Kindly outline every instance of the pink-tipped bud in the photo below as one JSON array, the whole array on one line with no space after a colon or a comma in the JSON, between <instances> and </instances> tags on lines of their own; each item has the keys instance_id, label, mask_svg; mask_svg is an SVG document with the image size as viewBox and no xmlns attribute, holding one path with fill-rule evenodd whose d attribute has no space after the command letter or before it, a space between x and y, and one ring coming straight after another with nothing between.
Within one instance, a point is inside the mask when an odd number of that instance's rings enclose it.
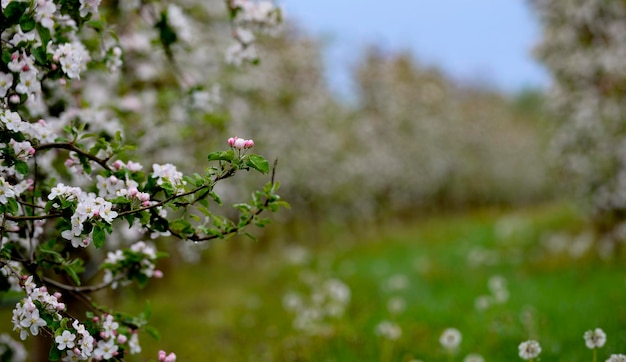
<instances>
[{"instance_id":1,"label":"pink-tipped bud","mask_svg":"<svg viewBox=\"0 0 626 362\"><path fill-rule=\"evenodd\" d=\"M53 62L59 62L60 57L59 56L58 54L54 54L52 58Z\"/></svg>"},{"instance_id":2,"label":"pink-tipped bud","mask_svg":"<svg viewBox=\"0 0 626 362\"><path fill-rule=\"evenodd\" d=\"M164 362L175 362L176 360L176 356L173 352L169 354L164 360Z\"/></svg>"},{"instance_id":3,"label":"pink-tipped bud","mask_svg":"<svg viewBox=\"0 0 626 362\"><path fill-rule=\"evenodd\" d=\"M160 350L158 353L158 361L162 362L163 361L165 360L166 356L166 352L164 350Z\"/></svg>"},{"instance_id":4,"label":"pink-tipped bud","mask_svg":"<svg viewBox=\"0 0 626 362\"><path fill-rule=\"evenodd\" d=\"M58 303L56 306L57 311L61 311L65 310L65 304L63 303Z\"/></svg>"},{"instance_id":5,"label":"pink-tipped bud","mask_svg":"<svg viewBox=\"0 0 626 362\"><path fill-rule=\"evenodd\" d=\"M73 166L75 162L74 161L73 159L69 158L64 162L64 164L67 168L68 166L68 168Z\"/></svg>"},{"instance_id":6,"label":"pink-tipped bud","mask_svg":"<svg viewBox=\"0 0 626 362\"><path fill-rule=\"evenodd\" d=\"M124 163L122 161L118 160L116 160L112 165L114 169L119 170L123 167Z\"/></svg>"},{"instance_id":7,"label":"pink-tipped bud","mask_svg":"<svg viewBox=\"0 0 626 362\"><path fill-rule=\"evenodd\" d=\"M150 194L143 192L139 193L138 192L138 197L141 201L145 203L150 201Z\"/></svg>"},{"instance_id":8,"label":"pink-tipped bud","mask_svg":"<svg viewBox=\"0 0 626 362\"><path fill-rule=\"evenodd\" d=\"M59 84L63 86L64 86L68 83L67 82L65 78L60 78L59 80Z\"/></svg>"},{"instance_id":9,"label":"pink-tipped bud","mask_svg":"<svg viewBox=\"0 0 626 362\"><path fill-rule=\"evenodd\" d=\"M229 146L233 147L235 143L238 138L239 137L232 137L228 139L228 142Z\"/></svg>"},{"instance_id":10,"label":"pink-tipped bud","mask_svg":"<svg viewBox=\"0 0 626 362\"><path fill-rule=\"evenodd\" d=\"M150 201L143 201L142 204L143 207L147 207L150 206Z\"/></svg>"},{"instance_id":11,"label":"pink-tipped bud","mask_svg":"<svg viewBox=\"0 0 626 362\"><path fill-rule=\"evenodd\" d=\"M39 287L39 291L43 293L47 293L47 287L43 286L41 287Z\"/></svg>"},{"instance_id":12,"label":"pink-tipped bud","mask_svg":"<svg viewBox=\"0 0 626 362\"><path fill-rule=\"evenodd\" d=\"M76 346L73 350L73 353L78 356L82 355L81 354L81 350L77 347Z\"/></svg>"},{"instance_id":13,"label":"pink-tipped bud","mask_svg":"<svg viewBox=\"0 0 626 362\"><path fill-rule=\"evenodd\" d=\"M136 197L139 193L138 189L135 187L130 187L127 192L127 195L130 197Z\"/></svg>"},{"instance_id":14,"label":"pink-tipped bud","mask_svg":"<svg viewBox=\"0 0 626 362\"><path fill-rule=\"evenodd\" d=\"M57 69L57 65L53 63L52 65L51 63L51 70L55 71Z\"/></svg>"},{"instance_id":15,"label":"pink-tipped bud","mask_svg":"<svg viewBox=\"0 0 626 362\"><path fill-rule=\"evenodd\" d=\"M60 292L56 292L52 295L58 300L61 298L62 294Z\"/></svg>"},{"instance_id":16,"label":"pink-tipped bud","mask_svg":"<svg viewBox=\"0 0 626 362\"><path fill-rule=\"evenodd\" d=\"M93 318L93 322L96 323L100 322L99 321L99 317L98 316L94 316Z\"/></svg>"},{"instance_id":17,"label":"pink-tipped bud","mask_svg":"<svg viewBox=\"0 0 626 362\"><path fill-rule=\"evenodd\" d=\"M254 145L254 141L251 139L247 140L245 140L244 144L244 148L249 149L247 148L252 148Z\"/></svg>"},{"instance_id":18,"label":"pink-tipped bud","mask_svg":"<svg viewBox=\"0 0 626 362\"><path fill-rule=\"evenodd\" d=\"M105 339L107 336L107 334L103 331L102 330L99 334L102 339Z\"/></svg>"},{"instance_id":19,"label":"pink-tipped bud","mask_svg":"<svg viewBox=\"0 0 626 362\"><path fill-rule=\"evenodd\" d=\"M159 270L155 270L153 274L153 277L159 279L163 277L163 272Z\"/></svg>"},{"instance_id":20,"label":"pink-tipped bud","mask_svg":"<svg viewBox=\"0 0 626 362\"><path fill-rule=\"evenodd\" d=\"M244 148L245 140L240 138L237 138L234 143L233 146L233 147L238 149L242 149Z\"/></svg>"},{"instance_id":21,"label":"pink-tipped bud","mask_svg":"<svg viewBox=\"0 0 626 362\"><path fill-rule=\"evenodd\" d=\"M13 53L11 56L11 60L14 61L18 59L19 55L17 52Z\"/></svg>"},{"instance_id":22,"label":"pink-tipped bud","mask_svg":"<svg viewBox=\"0 0 626 362\"><path fill-rule=\"evenodd\" d=\"M16 94L14 94L9 97L9 101L14 104L16 104L20 103L20 96Z\"/></svg>"},{"instance_id":23,"label":"pink-tipped bud","mask_svg":"<svg viewBox=\"0 0 626 362\"><path fill-rule=\"evenodd\" d=\"M120 334L117 336L117 340L118 344L122 344L126 343L127 339L127 338L124 334Z\"/></svg>"}]
</instances>

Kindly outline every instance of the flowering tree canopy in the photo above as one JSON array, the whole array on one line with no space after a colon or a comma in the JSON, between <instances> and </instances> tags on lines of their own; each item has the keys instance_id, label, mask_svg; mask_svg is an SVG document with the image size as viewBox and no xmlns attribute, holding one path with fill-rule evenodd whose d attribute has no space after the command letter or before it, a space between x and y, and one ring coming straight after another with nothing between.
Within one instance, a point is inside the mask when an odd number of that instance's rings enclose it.
<instances>
[{"instance_id":1,"label":"flowering tree canopy","mask_svg":"<svg viewBox=\"0 0 626 362\"><path fill-rule=\"evenodd\" d=\"M199 243L240 233L249 225L264 226L268 221L260 215L286 205L276 193L278 186L269 162L251 151L254 141L236 137L223 141L225 150L209 152L203 169L186 175L170 162L159 163L134 150L124 139L125 130L149 135L149 118L139 117L143 122L133 123L133 106L109 102L131 92L123 87L131 84L118 74L140 67L144 60L136 49L161 55L161 63L177 70L185 48L181 44L192 41L193 26L178 5L158 2L124 1L100 8L100 0L20 1L2 0L0 18L0 293L15 297L20 295L13 311L13 327L23 341L30 336L47 335L52 340L48 360L118 360L140 351L138 331L144 329L155 334L147 325L149 310L138 316L126 315L96 303L92 292L134 283L145 287L149 279L162 277L156 261L166 255L148 240L169 235L190 242ZM219 48L212 49L222 60L239 65L258 61L254 44L256 34L275 31L282 20L281 10L268 1L231 0L224 3L232 29L234 44L224 52ZM217 184L236 175L243 170L272 175L265 187L252 193L251 201L234 204L237 215L234 219L224 216L220 208L222 201L215 188ZM176 76L174 99L190 104L189 109L210 112L217 91L205 84L192 84L181 70ZM144 68L145 74L131 87L146 89L160 76ZM83 302L82 308L64 303L64 295L71 295ZM174 361L176 356L161 351L158 361ZM106 22L107 17L122 19L116 27ZM77 315L78 309L87 309L86 316ZM153 164L144 167L144 159Z\"/></svg>"}]
</instances>

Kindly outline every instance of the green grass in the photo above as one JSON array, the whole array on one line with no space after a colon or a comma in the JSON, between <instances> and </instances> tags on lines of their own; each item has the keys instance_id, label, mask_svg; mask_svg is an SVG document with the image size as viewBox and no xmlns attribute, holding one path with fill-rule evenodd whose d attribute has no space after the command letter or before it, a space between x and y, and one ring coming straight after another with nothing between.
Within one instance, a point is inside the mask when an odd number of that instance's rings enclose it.
<instances>
[{"instance_id":1,"label":"green grass","mask_svg":"<svg viewBox=\"0 0 626 362\"><path fill-rule=\"evenodd\" d=\"M561 204L505 212L490 210L450 216L434 216L414 222L375 228L363 227L352 233L331 228L332 232L316 230L316 238L256 243L239 239L219 242L206 251L200 264L171 263L165 266L166 278L152 282L150 289L138 293L127 289L116 296L116 303L123 311L140 313L146 296L150 300L152 311L151 324L161 332L162 338L158 343L145 334L140 335L144 352L136 361L154 358L158 349L176 352L180 361L406 361L413 359L428 361L448 361L437 339L445 328L454 327L461 331L463 340L454 361L461 361L468 353L479 353L488 361L516 361L518 343L530 338L538 340L542 346L541 361L592 361L592 352L585 347L582 336L585 330L600 327L608 334L607 344L599 352L599 361L605 361L611 353L626 353L626 270L621 249L605 260L591 251L575 257L564 252L552 253L545 246L546 239L557 232L575 236L584 229L584 223L574 210ZM342 317L327 320L329 328L325 335L311 335L293 328L294 314L283 307L283 295L296 291L306 296L312 290L306 280L324 281L331 278L339 279L351 289L350 301ZM495 275L505 278L509 299L481 311L475 307L476 298L489 293L488 280ZM394 321L402 330L402 335L397 341L388 341L374 332L382 320ZM284 252L295 245L307 248L309 259L301 264L288 262ZM393 315L386 306L391 297L405 301L405 310Z\"/></svg>"}]
</instances>

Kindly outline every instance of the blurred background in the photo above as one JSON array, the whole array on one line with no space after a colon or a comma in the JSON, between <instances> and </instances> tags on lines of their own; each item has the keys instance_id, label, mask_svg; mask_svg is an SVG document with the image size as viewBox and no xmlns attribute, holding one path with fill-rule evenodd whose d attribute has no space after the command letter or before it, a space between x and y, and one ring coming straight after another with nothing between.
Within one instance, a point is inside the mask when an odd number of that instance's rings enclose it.
<instances>
[{"instance_id":1,"label":"blurred background","mask_svg":"<svg viewBox=\"0 0 626 362\"><path fill-rule=\"evenodd\" d=\"M626 205L625 99L626 93L626 3L617 0L451 1L280 1L287 18L281 33L258 37L259 65L235 67L223 63L231 29L222 1L178 1L188 21L184 39L173 45L177 68L175 73L163 54L124 33L153 31L124 10L123 2L108 2L110 17L118 22L126 62L119 77L97 76L82 80L93 90L85 101L123 126L147 164L173 162L186 171L203 170L207 152L227 147L224 140L232 136L255 139L254 151L270 160L279 159L276 173L281 195L292 207L271 216L272 225L251 231L256 240L240 237L196 246L164 239L157 242L172 255L162 266L166 277L143 290L126 289L111 297L121 309L140 314L149 298L153 325L163 333L160 342L142 335L143 359L150 359L158 348L176 352L181 361L478 361L510 361L518 359L518 345L529 338L540 341L544 360L583 361L593 358L582 337L585 331L599 326L608 334L606 346L598 352L601 360L626 351L625 269L623 265ZM267 182L269 177L251 175L217 189L227 206ZM439 339L446 327L459 329L463 339L457 348L444 348ZM177 94L182 79L193 84Z\"/></svg>"}]
</instances>

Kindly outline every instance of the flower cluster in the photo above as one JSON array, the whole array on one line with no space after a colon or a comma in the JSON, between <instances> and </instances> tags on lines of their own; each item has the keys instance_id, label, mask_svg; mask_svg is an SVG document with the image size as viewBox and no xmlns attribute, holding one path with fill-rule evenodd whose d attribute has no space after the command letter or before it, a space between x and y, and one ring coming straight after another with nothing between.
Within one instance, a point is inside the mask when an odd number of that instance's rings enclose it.
<instances>
[{"instance_id":1,"label":"flower cluster","mask_svg":"<svg viewBox=\"0 0 626 362\"><path fill-rule=\"evenodd\" d=\"M262 156L229 150L219 163L207 166L202 174L184 175L173 163L161 163L138 151L152 165L152 172L144 172L142 164L128 158L134 146L127 143L119 118L134 120L138 112L125 107L113 93L126 88L131 94L136 85L116 87L127 79L109 74L135 68L125 60L138 61L125 49L132 34L116 34L117 28L132 33L141 29L162 30L162 34L141 35L153 54L150 37L170 51L173 42L192 37L183 9L173 5L162 8L160 2L121 4L129 19L145 18L145 23L138 26L112 26L100 17L101 0L60 1L56 0L2 0L0 36L2 55L0 63L0 293L10 291L26 293L13 309L12 326L22 340L45 333L53 337L50 359L71 361L123 359L125 355L139 353L138 331L146 326L145 316L129 317L105 309L83 298L89 311L85 319L76 318L75 305L61 303L61 291L80 295L136 282L143 287L149 279L163 276L155 263L163 255L154 246L138 240L144 235L155 237L168 235L201 242L239 233L252 222L260 226L267 222L256 217L266 210L276 210L280 203L273 178L263 191L256 192L251 206L246 204L235 221L214 212L203 222L197 222L197 213L208 212L209 202L222 203L214 189L216 184L242 170L254 169L268 174L269 165ZM238 27L264 31L260 25L264 7L258 9L251 19L249 7L237 5ZM193 108L203 109L205 98L200 86L182 90L188 94L198 91ZM0 360L4 358L9 347L17 361L22 353L0 339ZM249 150L254 143L251 139L233 142L232 148ZM92 278L96 261L100 261L104 279ZM166 26L147 18L161 10ZM159 361L175 361L175 354L159 354ZM131 123L139 134L150 124ZM214 104L219 100L217 87L208 97ZM104 2L102 6L114 7L119 4ZM176 216L167 216L170 210L177 211ZM86 253L74 249L89 248Z\"/></svg>"},{"instance_id":2,"label":"flower cluster","mask_svg":"<svg viewBox=\"0 0 626 362\"><path fill-rule=\"evenodd\" d=\"M553 108L560 122L552 140L552 152L556 164L574 178L576 188L581 199L585 201L592 217L603 225L602 229L610 231L606 223L613 227L623 221L623 212L626 208L626 154L624 150L625 133L623 123L626 107L623 100L626 66L623 60L626 49L626 25L623 20L626 15L626 3L615 1L584 0L573 2L553 0L533 0L533 4L544 28L543 38L535 52L553 76L554 80L548 104Z\"/></svg>"},{"instance_id":3,"label":"flower cluster","mask_svg":"<svg viewBox=\"0 0 626 362\"><path fill-rule=\"evenodd\" d=\"M234 27L233 34L236 42L227 49L226 60L229 64L240 65L246 63L254 63L258 61L257 51L254 45L256 38L255 33L275 34L278 30L282 22L283 10L270 1L264 0L258 2L250 0L228 0Z\"/></svg>"},{"instance_id":4,"label":"flower cluster","mask_svg":"<svg viewBox=\"0 0 626 362\"><path fill-rule=\"evenodd\" d=\"M28 296L17 303L13 311L13 315L12 319L14 330L20 332L20 337L23 341L28 337L29 333L34 336L38 335L41 327L47 326L47 322L43 318L43 313L55 321L59 321L63 318L60 313L65 310L65 304L58 301L60 294L56 293L52 295L49 294L46 287L37 287L33 281L33 277L30 276L22 280L21 285Z\"/></svg>"},{"instance_id":5,"label":"flower cluster","mask_svg":"<svg viewBox=\"0 0 626 362\"><path fill-rule=\"evenodd\" d=\"M159 254L153 246L141 241L134 244L128 249L109 252L102 266L105 272L104 277L104 282L111 285L112 288L117 288L120 280L123 286L129 284L131 280L137 280L141 285L145 285L147 278L160 278L164 275L161 271L156 269L156 262L158 258L164 256L164 254Z\"/></svg>"},{"instance_id":6,"label":"flower cluster","mask_svg":"<svg viewBox=\"0 0 626 362\"><path fill-rule=\"evenodd\" d=\"M228 143L230 147L234 148L239 150L252 148L254 145L254 141L251 139L245 139L236 137L232 137L228 139Z\"/></svg>"}]
</instances>

